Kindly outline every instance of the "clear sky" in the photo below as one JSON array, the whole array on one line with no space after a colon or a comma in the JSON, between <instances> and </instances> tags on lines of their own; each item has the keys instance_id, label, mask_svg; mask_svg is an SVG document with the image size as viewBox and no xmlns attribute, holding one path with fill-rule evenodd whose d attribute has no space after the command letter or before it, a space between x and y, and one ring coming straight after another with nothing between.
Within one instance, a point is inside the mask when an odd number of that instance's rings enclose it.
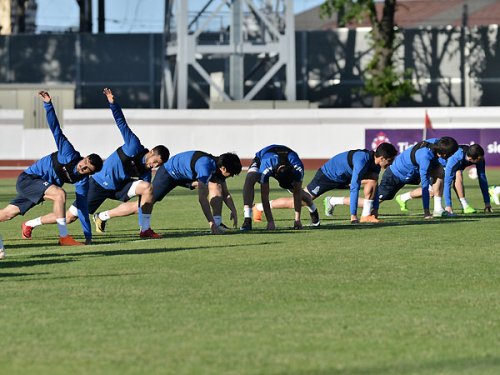
<instances>
[{"instance_id":1,"label":"clear sky","mask_svg":"<svg viewBox=\"0 0 500 375\"><path fill-rule=\"evenodd\" d=\"M106 0L106 32L115 33L140 32L161 32L163 27L164 0ZM77 29L79 24L79 9L76 0L37 0L38 6L37 18L38 30L56 30L63 31L72 28ZM294 0L294 9L295 13L299 13L322 3L325 0ZM209 0L189 0L190 4L190 9L196 10L201 8ZM94 17L97 17L97 0L93 0ZM97 29L97 22L94 22L94 29ZM217 4L218 0L212 3Z\"/></svg>"}]
</instances>

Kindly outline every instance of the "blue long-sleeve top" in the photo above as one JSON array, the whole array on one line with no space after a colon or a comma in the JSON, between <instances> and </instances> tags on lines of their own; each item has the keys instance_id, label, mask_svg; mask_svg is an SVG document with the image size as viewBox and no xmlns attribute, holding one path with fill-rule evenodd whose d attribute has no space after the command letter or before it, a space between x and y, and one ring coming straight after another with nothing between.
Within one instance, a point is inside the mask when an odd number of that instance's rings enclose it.
<instances>
[{"instance_id":1,"label":"blue long-sleeve top","mask_svg":"<svg viewBox=\"0 0 500 375\"><path fill-rule=\"evenodd\" d=\"M163 166L171 176L178 180L195 181L199 181L207 185L208 183L217 169L216 162L209 156L202 156L195 162L194 167L196 174L194 176L191 166L192 159L196 151L188 151L177 154L170 158Z\"/></svg>"},{"instance_id":2,"label":"blue long-sleeve top","mask_svg":"<svg viewBox=\"0 0 500 375\"><path fill-rule=\"evenodd\" d=\"M114 151L104 162L102 170L94 175L93 178L99 185L108 190L120 190L126 183L130 181L131 177L126 171L120 158L117 151ZM139 139L128 126L121 108L117 103L112 104L110 103L109 105L116 123L116 124L120 131L124 142L122 149L127 156L132 157L145 150ZM149 182L151 181L151 171L149 170L139 177L139 179ZM145 155L142 162L145 164Z\"/></svg>"},{"instance_id":3,"label":"blue long-sleeve top","mask_svg":"<svg viewBox=\"0 0 500 375\"><path fill-rule=\"evenodd\" d=\"M261 174L259 182L260 184L268 183L270 177L275 177L276 170L280 165L280 160L279 155L271 150L272 148L277 147L285 147L287 146L277 145L273 144L264 148L257 152L255 156L260 159L260 163L259 172ZM304 172L304 166L297 153L292 150L289 152L287 157L288 161L294 170L294 177L293 181L299 182L303 180Z\"/></svg>"},{"instance_id":4,"label":"blue long-sleeve top","mask_svg":"<svg viewBox=\"0 0 500 375\"><path fill-rule=\"evenodd\" d=\"M390 167L394 175L404 182L408 182L413 180L419 176L422 190L422 202L424 210L429 209L430 203L429 189L430 183L430 169L438 162L437 157L429 147L422 147L415 152L415 160L418 165L413 165L411 158L412 150L414 146L412 146L396 157L393 163ZM425 141L434 144L440 140L437 138L433 138Z\"/></svg>"},{"instance_id":5,"label":"blue long-sleeve top","mask_svg":"<svg viewBox=\"0 0 500 375\"><path fill-rule=\"evenodd\" d=\"M457 171L461 170L462 171L469 166L476 165L480 189L482 193L484 202L486 204L490 204L490 199L488 191L488 183L485 171L485 160L483 159L477 163L472 163L466 159L466 153L462 147L459 147L457 151L450 157L446 160L439 158L439 162L445 167L444 188L444 198L446 206L452 207L451 190Z\"/></svg>"},{"instance_id":6,"label":"blue long-sleeve top","mask_svg":"<svg viewBox=\"0 0 500 375\"><path fill-rule=\"evenodd\" d=\"M321 171L330 179L341 184L350 184L350 211L351 215L357 215L357 205L362 178L370 171L380 173L380 166L375 165L374 156L370 153L359 150L354 152L352 156L352 169L350 166L348 160L349 151L341 153L335 156L328 161L321 167ZM378 194L376 194L374 200L378 202Z\"/></svg>"},{"instance_id":7,"label":"blue long-sleeve top","mask_svg":"<svg viewBox=\"0 0 500 375\"><path fill-rule=\"evenodd\" d=\"M76 150L63 133L56 115L55 110L51 102L47 103L44 102L44 107L46 111L47 122L55 140L58 152L57 157L60 164L67 164L76 159L81 159L80 153ZM78 208L78 216L86 239L92 239L92 234L88 212L87 197L89 182L88 176L74 183L76 195L76 199ZM60 180L55 171L52 161L51 155L47 155L36 162L25 171L25 173L38 176L51 184L62 187L64 183ZM75 165L74 172L78 176L77 168Z\"/></svg>"}]
</instances>

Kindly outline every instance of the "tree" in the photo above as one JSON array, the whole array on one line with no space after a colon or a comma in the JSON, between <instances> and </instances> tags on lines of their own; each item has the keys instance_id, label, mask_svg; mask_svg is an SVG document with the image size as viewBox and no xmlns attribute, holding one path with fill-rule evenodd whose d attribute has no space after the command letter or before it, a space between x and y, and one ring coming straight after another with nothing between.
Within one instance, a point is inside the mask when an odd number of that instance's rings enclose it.
<instances>
[{"instance_id":1,"label":"tree","mask_svg":"<svg viewBox=\"0 0 500 375\"><path fill-rule=\"evenodd\" d=\"M394 52L397 47L397 29L395 25L395 15L397 8L397 0L385 0L381 16L377 15L375 0L326 0L321 6L321 15L330 17L335 13L339 14L339 25L355 21L368 20L372 27L370 34L373 50L373 56L364 74L365 85L364 90L374 96L373 107L384 107L395 105L403 98L415 93L415 89L410 79L411 75L411 69L401 73L396 70L394 65Z\"/></svg>"}]
</instances>

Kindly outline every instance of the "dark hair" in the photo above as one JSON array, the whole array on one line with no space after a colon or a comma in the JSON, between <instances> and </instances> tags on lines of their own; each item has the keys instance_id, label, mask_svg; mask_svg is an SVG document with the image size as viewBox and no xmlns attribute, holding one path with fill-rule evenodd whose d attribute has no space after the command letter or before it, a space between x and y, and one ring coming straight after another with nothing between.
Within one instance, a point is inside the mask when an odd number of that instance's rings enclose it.
<instances>
[{"instance_id":1,"label":"dark hair","mask_svg":"<svg viewBox=\"0 0 500 375\"><path fill-rule=\"evenodd\" d=\"M484 157L484 149L478 144L472 144L468 149L466 155L470 157L475 160L479 158L480 157Z\"/></svg>"},{"instance_id":2,"label":"dark hair","mask_svg":"<svg viewBox=\"0 0 500 375\"><path fill-rule=\"evenodd\" d=\"M381 143L377 148L375 152L375 156L378 157L383 157L387 159L389 158L393 158L398 154L397 150L394 145L393 145L389 143Z\"/></svg>"},{"instance_id":3,"label":"dark hair","mask_svg":"<svg viewBox=\"0 0 500 375\"><path fill-rule=\"evenodd\" d=\"M455 153L458 149L458 144L456 140L454 138L445 136L445 137L440 138L438 142L435 144L434 151L435 152L439 153L442 158L446 159L448 158Z\"/></svg>"},{"instance_id":4,"label":"dark hair","mask_svg":"<svg viewBox=\"0 0 500 375\"><path fill-rule=\"evenodd\" d=\"M159 155L161 158L163 163L167 162L169 158L170 154L168 148L163 145L157 145L159 146L155 146L152 150L155 155Z\"/></svg>"},{"instance_id":5,"label":"dark hair","mask_svg":"<svg viewBox=\"0 0 500 375\"><path fill-rule=\"evenodd\" d=\"M217 167L219 168L221 167L225 167L228 173L229 172L232 176L237 175L241 172L242 168L242 165L240 159L237 154L231 153L224 153L219 156L217 160Z\"/></svg>"},{"instance_id":6,"label":"dark hair","mask_svg":"<svg viewBox=\"0 0 500 375\"><path fill-rule=\"evenodd\" d=\"M292 183L294 179L294 168L290 165L280 165L277 169L275 173L275 177L278 182L279 182L279 186L285 189L291 189L292 187Z\"/></svg>"},{"instance_id":7,"label":"dark hair","mask_svg":"<svg viewBox=\"0 0 500 375\"><path fill-rule=\"evenodd\" d=\"M94 153L91 154L87 156L87 157L91 165L93 165L95 169L94 172L95 173L99 172L102 168L103 166L103 162L102 158L98 155Z\"/></svg>"}]
</instances>

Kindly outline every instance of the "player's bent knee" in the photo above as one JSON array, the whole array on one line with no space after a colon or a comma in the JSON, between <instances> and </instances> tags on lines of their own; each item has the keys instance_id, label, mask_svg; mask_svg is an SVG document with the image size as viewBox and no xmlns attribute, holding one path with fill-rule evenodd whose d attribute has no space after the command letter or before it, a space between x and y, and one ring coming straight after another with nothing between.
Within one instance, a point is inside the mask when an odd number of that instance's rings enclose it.
<instances>
[{"instance_id":1,"label":"player's bent knee","mask_svg":"<svg viewBox=\"0 0 500 375\"><path fill-rule=\"evenodd\" d=\"M365 186L370 187L375 187L377 184L377 180L369 179L365 179L360 182Z\"/></svg>"},{"instance_id":2,"label":"player's bent knee","mask_svg":"<svg viewBox=\"0 0 500 375\"><path fill-rule=\"evenodd\" d=\"M51 195L53 196L53 200L56 202L61 203L65 203L66 201L66 192L62 188L58 188L54 190Z\"/></svg>"},{"instance_id":3,"label":"player's bent knee","mask_svg":"<svg viewBox=\"0 0 500 375\"><path fill-rule=\"evenodd\" d=\"M71 223L77 220L78 216L78 209L73 205L71 205L68 209L66 213L66 219L67 223Z\"/></svg>"},{"instance_id":4,"label":"player's bent knee","mask_svg":"<svg viewBox=\"0 0 500 375\"><path fill-rule=\"evenodd\" d=\"M153 195L153 186L151 184L147 183L142 189L141 195L144 196L152 197Z\"/></svg>"},{"instance_id":5,"label":"player's bent knee","mask_svg":"<svg viewBox=\"0 0 500 375\"><path fill-rule=\"evenodd\" d=\"M148 184L149 185L150 184L141 180L137 180L139 181L134 181L131 185L127 193L127 196L129 199L137 195L142 195L142 190L144 186L144 184Z\"/></svg>"},{"instance_id":6,"label":"player's bent knee","mask_svg":"<svg viewBox=\"0 0 500 375\"><path fill-rule=\"evenodd\" d=\"M0 222L8 221L13 219L13 218L17 216L18 215L11 212L0 212Z\"/></svg>"}]
</instances>

